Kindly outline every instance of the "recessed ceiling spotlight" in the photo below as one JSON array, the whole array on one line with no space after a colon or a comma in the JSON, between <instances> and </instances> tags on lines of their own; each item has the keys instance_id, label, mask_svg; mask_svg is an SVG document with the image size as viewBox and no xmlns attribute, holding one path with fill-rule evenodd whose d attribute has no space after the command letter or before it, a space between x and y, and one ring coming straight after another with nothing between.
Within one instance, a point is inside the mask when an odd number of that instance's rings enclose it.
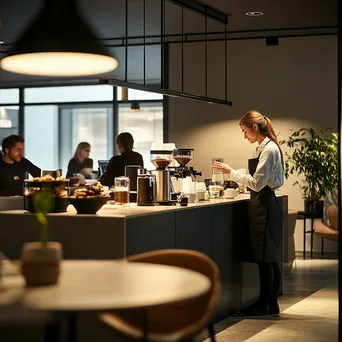
<instances>
[{"instance_id":1,"label":"recessed ceiling spotlight","mask_svg":"<svg viewBox=\"0 0 342 342\"><path fill-rule=\"evenodd\" d=\"M247 12L246 15L249 16L254 17L258 16L262 16L263 14L263 12L259 11L249 11L251 12Z\"/></svg>"},{"instance_id":2,"label":"recessed ceiling spotlight","mask_svg":"<svg viewBox=\"0 0 342 342\"><path fill-rule=\"evenodd\" d=\"M4 42L4 41L0 41L0 45L5 43Z\"/></svg>"}]
</instances>

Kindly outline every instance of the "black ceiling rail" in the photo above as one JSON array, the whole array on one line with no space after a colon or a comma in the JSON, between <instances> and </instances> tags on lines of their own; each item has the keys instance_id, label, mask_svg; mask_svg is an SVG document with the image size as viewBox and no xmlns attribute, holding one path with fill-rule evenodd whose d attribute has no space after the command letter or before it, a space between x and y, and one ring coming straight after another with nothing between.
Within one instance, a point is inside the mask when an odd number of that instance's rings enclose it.
<instances>
[{"instance_id":1,"label":"black ceiling rail","mask_svg":"<svg viewBox=\"0 0 342 342\"><path fill-rule=\"evenodd\" d=\"M144 86L146 83L146 47L145 42L146 44L146 39L144 38L143 55L143 68ZM146 0L143 0L143 32L145 38L146 35Z\"/></svg>"},{"instance_id":2,"label":"black ceiling rail","mask_svg":"<svg viewBox=\"0 0 342 342\"><path fill-rule=\"evenodd\" d=\"M184 92L184 6L182 6L181 9L181 30L182 34L181 51L181 91Z\"/></svg>"},{"instance_id":3,"label":"black ceiling rail","mask_svg":"<svg viewBox=\"0 0 342 342\"><path fill-rule=\"evenodd\" d=\"M205 84L205 94L207 98L208 92L208 55L207 38L207 16L206 14L204 19L205 31L205 43L204 41L205 49Z\"/></svg>"},{"instance_id":4,"label":"black ceiling rail","mask_svg":"<svg viewBox=\"0 0 342 342\"><path fill-rule=\"evenodd\" d=\"M228 15L212 7L195 0L167 0L167 1L176 5L184 7L202 15L205 15L210 18L217 21L224 23L228 23Z\"/></svg>"},{"instance_id":5,"label":"black ceiling rail","mask_svg":"<svg viewBox=\"0 0 342 342\"><path fill-rule=\"evenodd\" d=\"M292 34L280 35L275 34L271 36L266 36L268 37L289 38L300 37L323 36L334 35L338 34L335 32L328 32L324 33L308 33L299 35L297 34ZM241 40L264 39L267 37L264 35L255 36L237 37L233 38L225 37L213 39L208 39L208 42L231 41ZM146 46L151 46L165 44L171 44L182 43L181 38L180 40L170 41L166 41L163 43L157 42L145 43ZM186 40L185 43L194 43L205 42L205 39L195 39L191 40ZM105 44L106 48L123 47L126 45L118 44ZM131 47L136 46L143 46L143 43L131 43L127 45Z\"/></svg>"},{"instance_id":6,"label":"black ceiling rail","mask_svg":"<svg viewBox=\"0 0 342 342\"><path fill-rule=\"evenodd\" d=\"M225 51L225 70L224 68L225 72L225 98L227 101L227 88L228 90L227 77L228 77L227 74L228 70L227 69L227 32L226 34L227 30L227 24L225 24L225 41L224 45Z\"/></svg>"},{"instance_id":7,"label":"black ceiling rail","mask_svg":"<svg viewBox=\"0 0 342 342\"><path fill-rule=\"evenodd\" d=\"M126 35L125 46L125 81L128 81L128 43L127 39L128 33L128 0L125 0L125 37Z\"/></svg>"},{"instance_id":8,"label":"black ceiling rail","mask_svg":"<svg viewBox=\"0 0 342 342\"><path fill-rule=\"evenodd\" d=\"M247 33L267 32L271 32L294 31L322 30L334 30L334 33L320 33L320 35L338 33L338 25L333 25L331 26L324 26L302 27L285 28L269 29L246 30L232 31L226 31L227 35L231 35L243 33L249 34ZM161 35L144 35L142 36L116 37L110 38L103 38L99 40L106 41L119 41L123 44L113 45L114 46L125 46L124 41L135 40L161 39ZM188 37L197 36L204 36L206 32L199 32L197 33L189 33L181 34L183 33L171 34L164 34L164 39L169 38L175 38L184 36L186 42L188 39ZM225 35L225 31L214 31L210 32L207 32L207 36L218 35ZM0 45L2 47L9 47L16 43L14 42L10 43L4 43ZM306 36L309 34L298 34L295 36ZM128 45L131 46L137 46L135 45ZM319 33L315 34L319 36ZM111 46L110 44L105 46ZM283 35L285 37L287 36Z\"/></svg>"},{"instance_id":9,"label":"black ceiling rail","mask_svg":"<svg viewBox=\"0 0 342 342\"><path fill-rule=\"evenodd\" d=\"M145 85L131 82L127 82L113 78L100 78L99 81L100 84L105 84L115 86L125 87L138 90L145 91L162 94L163 95L173 97L177 97L195 100L204 101L208 103L212 103L232 106L232 102L215 98L206 97L198 94L185 93L178 91L167 89L162 88L157 85Z\"/></svg>"},{"instance_id":10,"label":"black ceiling rail","mask_svg":"<svg viewBox=\"0 0 342 342\"><path fill-rule=\"evenodd\" d=\"M291 31L295 30L298 31L313 30L317 30L336 29L336 33L339 26L335 25L331 25L329 26L320 26L302 27L282 28L262 29L248 30L226 31L227 34L254 33L261 32L272 32ZM184 34L181 33L167 34L164 35L165 38L179 37L183 35L188 37L201 35L201 36L205 35L205 32L192 32ZM142 39L144 38L149 39L160 38L160 35L148 35L144 36L133 36L127 37L127 40L131 40ZM207 33L207 35L214 35L225 34L225 31L212 31ZM122 37L114 37L112 38L103 38L100 40L122 40ZM12 44L2 44L2 46L10 45Z\"/></svg>"}]
</instances>

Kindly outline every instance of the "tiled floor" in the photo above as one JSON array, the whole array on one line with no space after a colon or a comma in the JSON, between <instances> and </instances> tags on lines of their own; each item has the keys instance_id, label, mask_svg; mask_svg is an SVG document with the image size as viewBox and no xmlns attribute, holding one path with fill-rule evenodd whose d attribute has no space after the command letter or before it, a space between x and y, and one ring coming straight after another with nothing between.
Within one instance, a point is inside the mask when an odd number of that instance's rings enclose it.
<instances>
[{"instance_id":1,"label":"tiled floor","mask_svg":"<svg viewBox=\"0 0 342 342\"><path fill-rule=\"evenodd\" d=\"M279 298L279 302L282 314L278 317L267 316L257 319L244 319L237 317L229 317L215 326L217 342L250 342L273 341L282 342L295 340L300 342L337 341L338 325L337 271L337 260L333 259L308 259L306 260L297 260L297 269L285 275L284 280L284 295ZM199 340L209 342L209 339L205 339L202 335Z\"/></svg>"}]
</instances>

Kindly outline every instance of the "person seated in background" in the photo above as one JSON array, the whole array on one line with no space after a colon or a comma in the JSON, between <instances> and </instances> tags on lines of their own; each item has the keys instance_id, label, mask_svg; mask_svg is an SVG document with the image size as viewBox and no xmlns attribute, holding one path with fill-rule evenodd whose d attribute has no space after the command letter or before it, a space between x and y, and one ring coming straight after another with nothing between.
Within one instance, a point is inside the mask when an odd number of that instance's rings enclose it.
<instances>
[{"instance_id":1,"label":"person seated in background","mask_svg":"<svg viewBox=\"0 0 342 342\"><path fill-rule=\"evenodd\" d=\"M120 176L125 176L125 166L130 165L140 165L143 169L143 159L141 154L132 150L133 149L134 141L133 137L129 132L124 132L119 134L116 141L118 149L121 155L112 157L110 160L106 170L100 179L101 184L109 187L114 184L114 178Z\"/></svg>"},{"instance_id":2,"label":"person seated in background","mask_svg":"<svg viewBox=\"0 0 342 342\"><path fill-rule=\"evenodd\" d=\"M68 167L66 178L69 178L74 176L77 174L82 174L86 178L90 178L90 175L92 171L93 165L93 160L89 158L89 155L91 151L91 145L87 142L83 142L79 143L75 151L74 156L69 162Z\"/></svg>"},{"instance_id":3,"label":"person seated in background","mask_svg":"<svg viewBox=\"0 0 342 342\"><path fill-rule=\"evenodd\" d=\"M26 173L28 173L34 177L40 177L41 173L41 169L36 166L27 159L23 157L24 151L24 138L18 135L12 135L5 138L2 142L2 151L3 155L0 159L0 196L14 196L23 194L23 180L27 177Z\"/></svg>"}]
</instances>

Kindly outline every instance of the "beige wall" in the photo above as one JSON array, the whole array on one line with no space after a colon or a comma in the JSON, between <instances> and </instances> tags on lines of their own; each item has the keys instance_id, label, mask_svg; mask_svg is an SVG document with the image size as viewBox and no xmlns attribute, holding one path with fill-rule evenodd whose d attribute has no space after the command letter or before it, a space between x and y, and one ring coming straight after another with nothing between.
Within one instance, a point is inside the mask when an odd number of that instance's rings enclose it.
<instances>
[{"instance_id":1,"label":"beige wall","mask_svg":"<svg viewBox=\"0 0 342 342\"><path fill-rule=\"evenodd\" d=\"M248 110L255 108L271 118L280 139L287 138L292 131L304 127L322 128L329 127L337 130L337 36L320 36L316 37L281 38L278 46L266 46L265 39L231 41L227 43L228 65L228 99L233 102L233 107L170 97L169 114L169 142L175 142L178 148L195 148L194 167L203 172L205 178L211 178L211 157L222 157L235 168L244 168L255 147L244 140L237 121ZM184 91L205 94L204 79L204 46L201 42L184 45ZM208 96L224 98L224 42L208 43ZM170 45L170 88L180 90L181 80L181 62L180 45ZM289 207L302 210L303 202L298 188L291 185L297 179L293 176L282 188L282 192L289 195ZM303 250L302 231L302 222L296 224L296 250ZM326 241L326 250L336 250L337 246ZM320 248L320 239L315 236L315 249Z\"/></svg>"}]
</instances>

